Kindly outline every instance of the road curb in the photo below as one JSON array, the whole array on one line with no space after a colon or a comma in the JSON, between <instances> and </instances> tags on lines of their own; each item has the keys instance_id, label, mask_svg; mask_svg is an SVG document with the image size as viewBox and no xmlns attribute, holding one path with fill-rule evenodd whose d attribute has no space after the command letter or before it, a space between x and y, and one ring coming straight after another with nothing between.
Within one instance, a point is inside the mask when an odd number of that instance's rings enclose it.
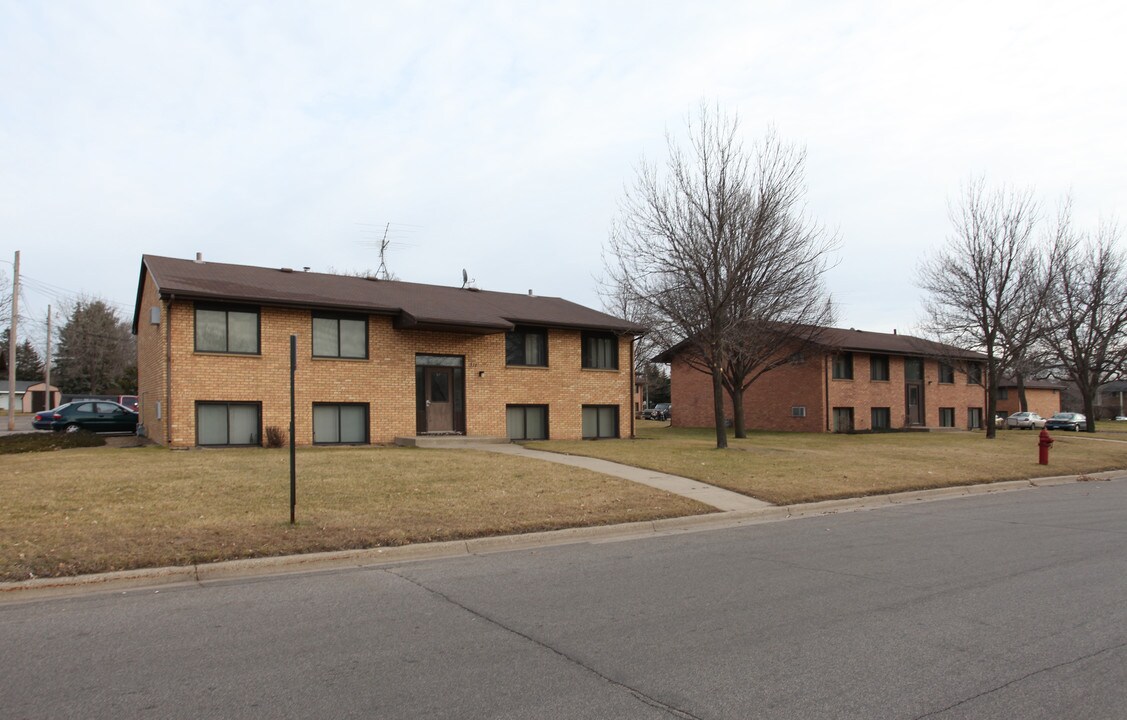
<instances>
[{"instance_id":1,"label":"road curb","mask_svg":"<svg viewBox=\"0 0 1127 720\"><path fill-rule=\"evenodd\" d=\"M77 595L208 583L243 578L354 568L359 569L407 562L534 549L579 543L711 530L964 497L1085 482L1127 480L1127 469L1070 476L1057 476L830 500L801 504L709 513L700 515L609 525L604 525L390 547L334 551L296 555L232 560L190 566L143 569L56 578L37 578L23 581L0 583L0 604Z\"/></svg>"}]
</instances>

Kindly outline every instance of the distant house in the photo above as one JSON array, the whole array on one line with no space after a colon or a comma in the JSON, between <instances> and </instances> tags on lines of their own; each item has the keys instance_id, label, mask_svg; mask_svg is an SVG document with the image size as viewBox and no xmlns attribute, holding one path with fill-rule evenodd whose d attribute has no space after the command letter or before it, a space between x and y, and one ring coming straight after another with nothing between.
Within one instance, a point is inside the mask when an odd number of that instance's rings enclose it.
<instances>
[{"instance_id":1,"label":"distant house","mask_svg":"<svg viewBox=\"0 0 1127 720\"><path fill-rule=\"evenodd\" d=\"M260 445L267 426L288 430L290 414L290 336L297 336L296 435L298 444L386 443L405 437L442 434L527 439L569 439L630 436L633 432L633 340L644 328L564 299L209 262L146 255L142 258L133 327L137 342L141 422L148 436L168 446Z\"/></svg>"},{"instance_id":2,"label":"distant house","mask_svg":"<svg viewBox=\"0 0 1127 720\"><path fill-rule=\"evenodd\" d=\"M1099 389L1096 400L1097 419L1110 419L1127 416L1127 380L1120 380L1102 385Z\"/></svg>"},{"instance_id":3,"label":"distant house","mask_svg":"<svg viewBox=\"0 0 1127 720\"><path fill-rule=\"evenodd\" d=\"M1063 385L1054 381L1044 380L1028 380L1024 381L1028 411L1047 418L1061 411ZM999 383L999 392L996 412L999 417L1006 417L1021 410L1017 382L1012 378L1002 378Z\"/></svg>"},{"instance_id":4,"label":"distant house","mask_svg":"<svg viewBox=\"0 0 1127 720\"><path fill-rule=\"evenodd\" d=\"M59 389L52 385L49 394L46 384L41 381L16 381L14 387L15 393L15 411L27 413L37 412L56 407L60 402L60 396ZM6 380L0 382L0 410L7 411L9 406L9 385Z\"/></svg>"},{"instance_id":5,"label":"distant house","mask_svg":"<svg viewBox=\"0 0 1127 720\"><path fill-rule=\"evenodd\" d=\"M976 429L983 427L986 402L982 380L984 355L910 336L823 327L817 342L802 352L790 354L787 362L758 378L744 394L744 415L747 429L817 432L875 431L927 427ZM714 423L711 377L687 363L688 344L682 344L658 355L653 361L670 363L674 426L711 427ZM732 418L729 399L725 395L725 415Z\"/></svg>"}]
</instances>

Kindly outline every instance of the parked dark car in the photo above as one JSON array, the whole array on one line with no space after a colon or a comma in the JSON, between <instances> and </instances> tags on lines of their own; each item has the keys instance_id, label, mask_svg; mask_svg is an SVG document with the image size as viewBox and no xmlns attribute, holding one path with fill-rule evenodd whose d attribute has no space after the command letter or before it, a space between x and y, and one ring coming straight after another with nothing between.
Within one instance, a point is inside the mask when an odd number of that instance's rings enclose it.
<instances>
[{"instance_id":1,"label":"parked dark car","mask_svg":"<svg viewBox=\"0 0 1127 720\"><path fill-rule=\"evenodd\" d=\"M1079 432L1082 426L1086 426L1086 416L1079 413L1073 413L1063 412L1055 414L1046 421L1045 428L1049 430L1065 430Z\"/></svg>"},{"instance_id":2,"label":"parked dark car","mask_svg":"<svg viewBox=\"0 0 1127 720\"><path fill-rule=\"evenodd\" d=\"M50 410L35 413L32 424L34 428L59 432L75 432L79 430L87 430L93 432L136 432L139 414L117 403L103 400L101 401L83 401L68 403Z\"/></svg>"},{"instance_id":3,"label":"parked dark car","mask_svg":"<svg viewBox=\"0 0 1127 720\"><path fill-rule=\"evenodd\" d=\"M671 403L657 403L652 409L648 411L647 419L658 420L668 420L671 416Z\"/></svg>"}]
</instances>

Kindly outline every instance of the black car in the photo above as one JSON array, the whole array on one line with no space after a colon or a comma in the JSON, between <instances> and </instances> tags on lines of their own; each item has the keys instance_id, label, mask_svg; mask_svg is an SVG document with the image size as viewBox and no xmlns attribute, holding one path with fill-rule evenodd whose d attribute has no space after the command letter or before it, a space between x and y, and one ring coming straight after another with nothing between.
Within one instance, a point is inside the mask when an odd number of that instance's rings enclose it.
<instances>
[{"instance_id":1,"label":"black car","mask_svg":"<svg viewBox=\"0 0 1127 720\"><path fill-rule=\"evenodd\" d=\"M647 419L658 420L668 420L671 416L671 403L657 403L652 409L648 411Z\"/></svg>"},{"instance_id":2,"label":"black car","mask_svg":"<svg viewBox=\"0 0 1127 720\"><path fill-rule=\"evenodd\" d=\"M32 424L34 428L59 432L76 432L81 429L93 432L125 432L136 433L138 421L138 414L117 403L109 401L81 401L64 404L51 410L35 413Z\"/></svg>"},{"instance_id":3,"label":"black car","mask_svg":"<svg viewBox=\"0 0 1127 720\"><path fill-rule=\"evenodd\" d=\"M1047 420L1045 427L1050 430L1065 430L1079 432L1082 426L1086 427L1086 416L1079 413L1073 413L1064 412L1057 413Z\"/></svg>"}]
</instances>

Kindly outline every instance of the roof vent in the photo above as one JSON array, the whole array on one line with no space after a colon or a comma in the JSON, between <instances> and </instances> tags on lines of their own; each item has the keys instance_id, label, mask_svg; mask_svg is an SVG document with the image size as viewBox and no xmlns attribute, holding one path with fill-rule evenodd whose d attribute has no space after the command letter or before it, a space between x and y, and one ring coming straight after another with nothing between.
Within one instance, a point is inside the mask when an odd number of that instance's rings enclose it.
<instances>
[{"instance_id":1,"label":"roof vent","mask_svg":"<svg viewBox=\"0 0 1127 720\"><path fill-rule=\"evenodd\" d=\"M295 271L291 268L285 267L281 267L283 268L280 268L280 271L284 273L292 273Z\"/></svg>"},{"instance_id":2,"label":"roof vent","mask_svg":"<svg viewBox=\"0 0 1127 720\"><path fill-rule=\"evenodd\" d=\"M203 256L202 252L197 252L196 255L194 263L195 262L200 264L204 264Z\"/></svg>"}]
</instances>

